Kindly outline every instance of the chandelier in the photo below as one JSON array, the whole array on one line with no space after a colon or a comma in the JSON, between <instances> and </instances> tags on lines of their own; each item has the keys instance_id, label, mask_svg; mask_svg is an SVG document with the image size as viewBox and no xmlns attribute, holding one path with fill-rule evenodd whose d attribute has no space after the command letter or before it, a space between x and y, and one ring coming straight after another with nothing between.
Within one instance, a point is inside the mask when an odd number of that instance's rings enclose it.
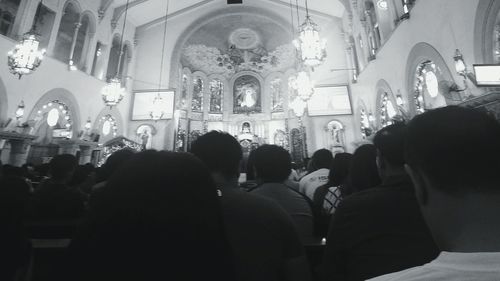
<instances>
[{"instance_id":1,"label":"chandelier","mask_svg":"<svg viewBox=\"0 0 500 281\"><path fill-rule=\"evenodd\" d=\"M161 58L159 75L158 92L156 96L153 100L151 108L150 115L151 120L156 121L161 120L165 113L164 108L165 108L165 104L159 90L162 86L163 66L164 59L165 53L166 38L167 34L167 28L169 8L169 0L167 0L165 16L165 22L163 38Z\"/></svg>"},{"instance_id":2,"label":"chandelier","mask_svg":"<svg viewBox=\"0 0 500 281\"><path fill-rule=\"evenodd\" d=\"M294 40L293 42L298 52L298 56L304 64L311 67L315 67L321 65L326 57L326 40L320 38L318 25L311 20L308 10L308 4L307 0L306 1L306 18L303 24L299 28L299 35L298 39Z\"/></svg>"},{"instance_id":3,"label":"chandelier","mask_svg":"<svg viewBox=\"0 0 500 281\"><path fill-rule=\"evenodd\" d=\"M115 77L109 80L106 86L105 85L101 91L102 98L105 104L111 108L119 103L124 97L126 93L126 89L122 86L122 82L119 76L119 70L121 66L123 54L123 41L125 30L128 12L129 4L130 0L127 0L122 31L120 43L119 48L120 48L118 62Z\"/></svg>"},{"instance_id":4,"label":"chandelier","mask_svg":"<svg viewBox=\"0 0 500 281\"><path fill-rule=\"evenodd\" d=\"M297 75L297 76L291 85L293 89L297 91L297 94L300 99L304 102L306 102L310 99L314 92L313 82L310 79L309 74L305 71L301 70Z\"/></svg>"},{"instance_id":5,"label":"chandelier","mask_svg":"<svg viewBox=\"0 0 500 281\"><path fill-rule=\"evenodd\" d=\"M101 90L102 97L105 104L111 108L119 103L124 97L126 93L126 89L122 87L121 82L121 80L117 78L114 78L109 81L105 87Z\"/></svg>"},{"instance_id":6,"label":"chandelier","mask_svg":"<svg viewBox=\"0 0 500 281\"><path fill-rule=\"evenodd\" d=\"M46 51L45 49L39 49L40 42L38 36L36 32L36 24L38 21L40 11L37 11L31 30L23 35L23 36L19 43L14 48L14 49L8 52L8 65L11 73L18 76L19 79L21 79L22 75L26 75L31 73L37 69L40 65L42 61Z\"/></svg>"}]
</instances>

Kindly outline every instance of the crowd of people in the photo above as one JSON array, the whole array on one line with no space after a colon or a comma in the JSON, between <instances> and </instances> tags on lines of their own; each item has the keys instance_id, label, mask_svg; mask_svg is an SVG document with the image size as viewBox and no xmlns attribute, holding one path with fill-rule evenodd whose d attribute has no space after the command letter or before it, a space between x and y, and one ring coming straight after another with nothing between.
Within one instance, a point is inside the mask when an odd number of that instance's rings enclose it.
<instances>
[{"instance_id":1,"label":"crowd of people","mask_svg":"<svg viewBox=\"0 0 500 281\"><path fill-rule=\"evenodd\" d=\"M0 212L2 228L0 232L1 280L23 280L30 265L32 246L27 225L33 222L44 223L73 222L75 228L61 264L54 266L53 280L241 280L245 281L372 280L500 280L500 226L497 215L500 211L500 123L485 113L474 109L450 106L421 113L407 123L397 123L378 130L370 144L361 145L352 153L333 153L322 148L312 155L304 175L299 174L288 151L276 145L262 145L251 152L245 165L247 182L239 182L243 157L241 146L234 137L224 132L212 131L194 140L188 153L147 150L139 153L123 149L110 156L102 167L96 168L88 164L79 166L74 155L56 155L47 165L17 167L3 165L0 177ZM312 264L305 248L325 244L320 264Z\"/></svg>"}]
</instances>

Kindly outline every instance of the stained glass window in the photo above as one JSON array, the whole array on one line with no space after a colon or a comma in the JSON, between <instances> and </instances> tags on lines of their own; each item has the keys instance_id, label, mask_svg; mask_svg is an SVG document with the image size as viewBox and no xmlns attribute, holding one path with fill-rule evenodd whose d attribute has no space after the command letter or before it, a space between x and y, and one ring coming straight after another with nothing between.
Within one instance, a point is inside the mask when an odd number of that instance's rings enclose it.
<instances>
[{"instance_id":1,"label":"stained glass window","mask_svg":"<svg viewBox=\"0 0 500 281\"><path fill-rule=\"evenodd\" d=\"M203 80L199 77L197 77L193 79L193 91L191 108L193 112L194 111L201 112L203 107L203 93L204 85Z\"/></svg>"},{"instance_id":2,"label":"stained glass window","mask_svg":"<svg viewBox=\"0 0 500 281\"><path fill-rule=\"evenodd\" d=\"M272 80L270 84L270 88L272 99L272 108L271 108L273 112L282 112L283 110L283 101L282 86L282 82L281 78L277 78Z\"/></svg>"},{"instance_id":3,"label":"stained glass window","mask_svg":"<svg viewBox=\"0 0 500 281\"><path fill-rule=\"evenodd\" d=\"M222 81L218 79L215 79L211 80L209 85L210 95L210 113L221 113L222 111L222 105L224 89L224 85Z\"/></svg>"},{"instance_id":4,"label":"stained glass window","mask_svg":"<svg viewBox=\"0 0 500 281\"><path fill-rule=\"evenodd\" d=\"M186 108L187 110L187 102L188 84L188 76L185 74L183 74L182 77L182 84L181 93L180 108L185 110Z\"/></svg>"}]
</instances>

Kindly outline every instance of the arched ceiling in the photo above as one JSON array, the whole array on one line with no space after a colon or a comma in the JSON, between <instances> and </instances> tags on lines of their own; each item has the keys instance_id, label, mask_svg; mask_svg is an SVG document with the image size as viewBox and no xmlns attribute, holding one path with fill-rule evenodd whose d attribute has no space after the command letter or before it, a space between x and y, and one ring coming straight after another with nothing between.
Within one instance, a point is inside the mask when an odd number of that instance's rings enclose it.
<instances>
[{"instance_id":1,"label":"arched ceiling","mask_svg":"<svg viewBox=\"0 0 500 281\"><path fill-rule=\"evenodd\" d=\"M157 21L165 16L166 4L167 0L130 0L128 16L131 22L138 27ZM307 0L309 8L311 14L326 17L342 17L344 11L344 7L340 0ZM203 7L217 2L226 3L226 0L170 0L169 15L178 15L196 9L203 9ZM283 12L290 13L290 0L243 0L243 4L234 4L234 6L243 6L250 5L259 7L265 9L272 5L283 8ZM107 6L114 10L114 20L117 20L123 13L127 0L101 0L103 7ZM293 7L297 1L302 18L306 0L291 0Z\"/></svg>"}]
</instances>

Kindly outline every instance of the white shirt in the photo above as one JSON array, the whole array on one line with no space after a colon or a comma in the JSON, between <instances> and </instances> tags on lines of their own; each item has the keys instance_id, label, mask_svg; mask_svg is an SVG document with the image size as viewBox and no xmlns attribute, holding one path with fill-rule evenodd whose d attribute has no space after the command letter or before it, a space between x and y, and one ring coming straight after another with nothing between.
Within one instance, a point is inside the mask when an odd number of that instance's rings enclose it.
<instances>
[{"instance_id":1,"label":"white shirt","mask_svg":"<svg viewBox=\"0 0 500 281\"><path fill-rule=\"evenodd\" d=\"M315 190L319 187L327 183L328 181L329 169L323 168L318 170L317 170L305 176L300 180L299 185L299 191L304 194L312 200L313 200Z\"/></svg>"},{"instance_id":2,"label":"white shirt","mask_svg":"<svg viewBox=\"0 0 500 281\"><path fill-rule=\"evenodd\" d=\"M478 281L489 281L500 280L500 252L456 253L458 252L441 252L439 256L431 262L422 266L412 268L398 272L381 276L368 280L373 281L395 281L399 280L412 281L439 281L443 280Z\"/></svg>"}]
</instances>

